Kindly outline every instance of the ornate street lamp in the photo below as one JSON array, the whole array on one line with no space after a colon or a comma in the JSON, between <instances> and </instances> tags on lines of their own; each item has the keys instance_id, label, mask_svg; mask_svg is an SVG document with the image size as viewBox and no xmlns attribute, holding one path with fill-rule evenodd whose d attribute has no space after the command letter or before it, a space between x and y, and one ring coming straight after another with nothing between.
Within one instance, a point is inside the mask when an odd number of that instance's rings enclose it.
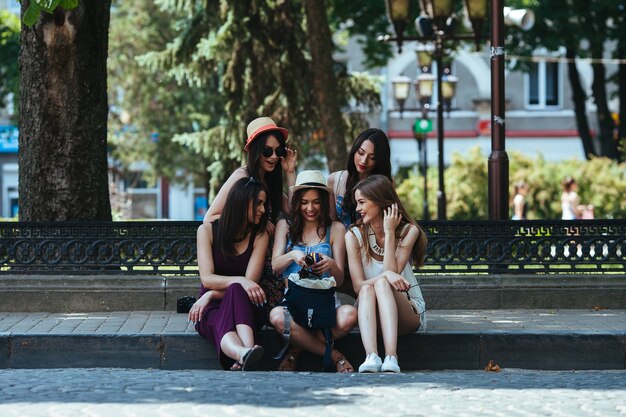
<instances>
[{"instance_id":1,"label":"ornate street lamp","mask_svg":"<svg viewBox=\"0 0 626 417\"><path fill-rule=\"evenodd\" d=\"M453 75L447 74L442 77L442 95L447 111L450 111L451 101L453 99L456 92L456 86L458 83L459 78Z\"/></svg>"},{"instance_id":2,"label":"ornate street lamp","mask_svg":"<svg viewBox=\"0 0 626 417\"><path fill-rule=\"evenodd\" d=\"M508 217L508 157L505 150L504 117L504 24L515 25L525 30L530 29L534 23L534 15L531 10L525 9L518 10L503 7L503 0L464 0L465 12L473 27L473 35L453 34L454 24L454 0L420 0L421 9L427 16L423 14L415 19L416 30L420 36L416 38L404 38L403 33L410 9L408 1L386 0L389 17L396 31L396 38L384 36L378 38L383 41L397 41L400 50L404 39L432 42L434 46L434 59L437 65L437 130L439 175L438 208L438 219L446 219L446 202L443 177L443 141L444 137L443 114L443 102L453 97L457 78L443 71L444 41L449 40L474 40L478 49L482 33L482 26L487 17L490 7L491 29L491 46L490 50L491 64L492 141L491 152L488 163L489 171L489 219L504 219ZM432 97L432 83L430 93L421 93L422 88L426 89L430 80L420 80L418 75L416 82L416 91L423 102L426 97ZM423 63L418 49L418 63L423 73L430 73L430 64Z\"/></svg>"},{"instance_id":3,"label":"ornate street lamp","mask_svg":"<svg viewBox=\"0 0 626 417\"><path fill-rule=\"evenodd\" d=\"M454 9L454 4L453 0L421 0L422 8L428 16L434 20L436 27L440 30L444 28L447 20L453 13Z\"/></svg>"},{"instance_id":4,"label":"ornate street lamp","mask_svg":"<svg viewBox=\"0 0 626 417\"><path fill-rule=\"evenodd\" d=\"M409 95L411 84L411 80L409 77L402 75L395 77L392 81L392 87L393 95L395 99L398 103L400 108L400 114L402 114L404 107L405 102Z\"/></svg>"},{"instance_id":5,"label":"ornate street lamp","mask_svg":"<svg viewBox=\"0 0 626 417\"><path fill-rule=\"evenodd\" d=\"M431 44L419 44L415 49L417 61L422 73L430 73L432 65L434 52L435 47Z\"/></svg>"},{"instance_id":6,"label":"ornate street lamp","mask_svg":"<svg viewBox=\"0 0 626 417\"><path fill-rule=\"evenodd\" d=\"M482 34L483 23L487 19L488 13L488 0L465 0L465 12L469 21L470 21L473 29L475 43L477 52L480 48L480 42Z\"/></svg>"},{"instance_id":7,"label":"ornate street lamp","mask_svg":"<svg viewBox=\"0 0 626 417\"><path fill-rule=\"evenodd\" d=\"M388 17L392 24L393 24L397 39L398 51L400 53L402 52L403 34L406 25L410 19L410 0L385 0Z\"/></svg>"},{"instance_id":8,"label":"ornate street lamp","mask_svg":"<svg viewBox=\"0 0 626 417\"><path fill-rule=\"evenodd\" d=\"M415 86L416 90L416 94L419 99L421 104L423 108L427 110L429 109L431 100L434 94L434 89L436 78L433 74L429 73L420 73L416 78Z\"/></svg>"}]
</instances>

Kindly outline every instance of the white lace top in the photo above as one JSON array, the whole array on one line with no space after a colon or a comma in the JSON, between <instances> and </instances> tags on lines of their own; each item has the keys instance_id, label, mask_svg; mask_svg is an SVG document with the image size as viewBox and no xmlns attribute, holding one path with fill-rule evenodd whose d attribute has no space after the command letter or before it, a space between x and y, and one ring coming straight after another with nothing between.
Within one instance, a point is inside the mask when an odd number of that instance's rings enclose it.
<instances>
[{"instance_id":1,"label":"white lace top","mask_svg":"<svg viewBox=\"0 0 626 417\"><path fill-rule=\"evenodd\" d=\"M426 312L425 302L417 280L413 272L411 264L407 262L405 267L401 274L409 282L411 287L408 292L409 299L420 315L420 330L425 330L426 324L425 310ZM358 227L352 227L351 229L354 233L361 249L361 257L364 261L363 265L365 278L366 280L375 277L383 272L383 262L370 257L370 261L366 262L367 258L363 244L363 238Z\"/></svg>"}]
</instances>

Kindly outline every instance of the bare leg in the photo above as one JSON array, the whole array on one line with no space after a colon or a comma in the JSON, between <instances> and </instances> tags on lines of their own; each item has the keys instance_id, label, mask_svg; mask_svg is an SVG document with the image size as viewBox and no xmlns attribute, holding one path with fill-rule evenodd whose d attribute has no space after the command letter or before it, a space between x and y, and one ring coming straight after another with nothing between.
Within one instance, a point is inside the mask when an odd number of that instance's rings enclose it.
<instances>
[{"instance_id":1,"label":"bare leg","mask_svg":"<svg viewBox=\"0 0 626 417\"><path fill-rule=\"evenodd\" d=\"M366 355L373 353L371 352L378 354L377 343L377 319L376 315L377 303L377 297L373 286L365 284L360 289L358 297L358 322L362 340Z\"/></svg>"},{"instance_id":2,"label":"bare leg","mask_svg":"<svg viewBox=\"0 0 626 417\"><path fill-rule=\"evenodd\" d=\"M236 327L236 332L244 347L250 348L254 346L254 334L252 329L250 326L243 324L237 324Z\"/></svg>"},{"instance_id":3,"label":"bare leg","mask_svg":"<svg viewBox=\"0 0 626 417\"><path fill-rule=\"evenodd\" d=\"M292 321L290 342L296 349L303 349L320 356L324 356L326 349L326 341L323 335L319 332L312 332ZM337 339L346 335L356 325L356 310L351 306L341 306L337 311L337 326L332 329L333 339ZM353 372L353 367L345 358L343 354L334 348L331 353L332 362L336 364L338 371L345 372ZM282 333L284 329L284 312L283 307L277 307L272 310L270 314L270 321L276 330ZM287 351L289 356L291 351Z\"/></svg>"},{"instance_id":4,"label":"bare leg","mask_svg":"<svg viewBox=\"0 0 626 417\"><path fill-rule=\"evenodd\" d=\"M318 338L315 334L302 327L292 320L291 323L291 334L290 341L293 345L317 355L324 356L326 346L324 342ZM284 312L283 307L275 307L270 313L270 322L278 332L282 333L284 328Z\"/></svg>"},{"instance_id":5,"label":"bare leg","mask_svg":"<svg viewBox=\"0 0 626 417\"><path fill-rule=\"evenodd\" d=\"M333 340L337 340L349 334L356 325L358 319L357 314L357 310L353 306L349 305L343 305L338 307L336 311L337 325L332 330L332 334Z\"/></svg>"},{"instance_id":6,"label":"bare leg","mask_svg":"<svg viewBox=\"0 0 626 417\"><path fill-rule=\"evenodd\" d=\"M250 348L244 346L241 340L236 331L232 331L225 334L222 338L220 342L220 347L223 353L230 358L236 361L240 360Z\"/></svg>"},{"instance_id":7,"label":"bare leg","mask_svg":"<svg viewBox=\"0 0 626 417\"><path fill-rule=\"evenodd\" d=\"M398 314L398 334L401 335L416 331L420 325L420 316L415 311L406 294L401 292L394 291L394 297L396 302Z\"/></svg>"},{"instance_id":8,"label":"bare leg","mask_svg":"<svg viewBox=\"0 0 626 417\"><path fill-rule=\"evenodd\" d=\"M385 355L397 356L398 317L398 311L394 295L395 291L386 279L382 279L375 282L374 287L379 311L381 331L385 350Z\"/></svg>"}]
</instances>

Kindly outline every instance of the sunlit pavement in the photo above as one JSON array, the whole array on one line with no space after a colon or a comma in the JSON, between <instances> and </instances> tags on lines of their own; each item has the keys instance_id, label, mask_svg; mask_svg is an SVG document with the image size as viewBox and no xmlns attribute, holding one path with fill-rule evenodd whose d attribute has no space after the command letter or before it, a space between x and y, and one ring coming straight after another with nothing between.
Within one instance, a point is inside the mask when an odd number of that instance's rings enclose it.
<instances>
[{"instance_id":1,"label":"sunlit pavement","mask_svg":"<svg viewBox=\"0 0 626 417\"><path fill-rule=\"evenodd\" d=\"M504 369L500 372L466 371L411 372L397 375L377 374L343 374L258 372L233 372L198 370L182 371L112 369L108 368L71 369L16 369L0 370L0 416L235 416L317 416L338 415L369 416L554 416L626 416L626 371L539 371Z\"/></svg>"}]
</instances>

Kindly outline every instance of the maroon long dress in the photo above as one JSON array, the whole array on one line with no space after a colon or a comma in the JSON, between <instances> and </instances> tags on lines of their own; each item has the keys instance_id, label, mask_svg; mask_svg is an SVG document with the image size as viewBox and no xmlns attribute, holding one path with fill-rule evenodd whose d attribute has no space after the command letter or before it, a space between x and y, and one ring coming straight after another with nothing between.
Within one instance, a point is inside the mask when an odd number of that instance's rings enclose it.
<instances>
[{"instance_id":1,"label":"maroon long dress","mask_svg":"<svg viewBox=\"0 0 626 417\"><path fill-rule=\"evenodd\" d=\"M200 320L195 327L196 331L215 346L220 363L223 369L229 369L236 361L222 353L220 346L221 340L228 332L234 331L236 325L244 324L251 327L256 335L266 321L265 315L262 309L253 305L243 287L237 283L233 283L227 289L221 300L211 300L204 311ZM253 229L248 246L244 252L237 256L226 258L213 246L212 250L215 274L229 276L245 276L246 270L252 254L256 233ZM199 296L204 294L209 290L201 286ZM218 226L218 219L212 222L213 230Z\"/></svg>"}]
</instances>

